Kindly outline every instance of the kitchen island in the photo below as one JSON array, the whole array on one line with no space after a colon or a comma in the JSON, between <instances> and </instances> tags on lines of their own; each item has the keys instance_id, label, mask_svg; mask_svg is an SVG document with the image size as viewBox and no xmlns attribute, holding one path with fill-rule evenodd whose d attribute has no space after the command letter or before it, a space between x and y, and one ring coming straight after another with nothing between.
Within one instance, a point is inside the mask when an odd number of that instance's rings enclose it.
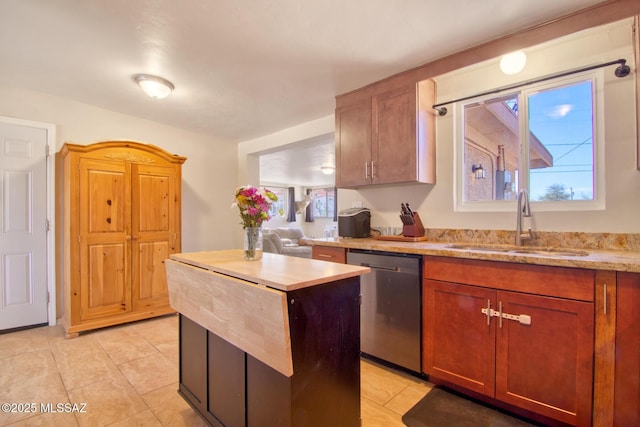
<instances>
[{"instance_id":1,"label":"kitchen island","mask_svg":"<svg viewBox=\"0 0 640 427\"><path fill-rule=\"evenodd\" d=\"M244 261L242 250L225 250L172 255L166 262L170 306L180 313L180 393L209 424L216 426L310 426L315 425L360 426L360 336L359 275L369 272L367 268L265 253L261 261Z\"/></svg>"}]
</instances>

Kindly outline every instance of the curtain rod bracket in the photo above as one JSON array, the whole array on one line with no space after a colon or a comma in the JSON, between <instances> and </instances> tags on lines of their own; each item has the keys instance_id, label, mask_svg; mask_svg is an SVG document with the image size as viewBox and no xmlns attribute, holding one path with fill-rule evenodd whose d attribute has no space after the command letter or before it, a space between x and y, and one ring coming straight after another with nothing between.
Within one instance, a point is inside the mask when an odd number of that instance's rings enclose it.
<instances>
[{"instance_id":1,"label":"curtain rod bracket","mask_svg":"<svg viewBox=\"0 0 640 427\"><path fill-rule=\"evenodd\" d=\"M631 70L630 71L630 67L626 64L626 60L622 59L618 61L620 61L620 65L615 69L615 76L619 78L625 77L629 75Z\"/></svg>"}]
</instances>

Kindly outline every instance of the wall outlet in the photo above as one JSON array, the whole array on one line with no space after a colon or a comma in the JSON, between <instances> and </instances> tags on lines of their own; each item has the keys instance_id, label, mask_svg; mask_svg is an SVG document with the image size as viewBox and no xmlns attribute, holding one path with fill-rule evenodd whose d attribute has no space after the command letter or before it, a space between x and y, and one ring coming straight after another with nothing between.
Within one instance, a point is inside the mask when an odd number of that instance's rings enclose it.
<instances>
[{"instance_id":1,"label":"wall outlet","mask_svg":"<svg viewBox=\"0 0 640 427\"><path fill-rule=\"evenodd\" d=\"M363 205L362 201L352 201L351 206L353 208L362 208L363 206Z\"/></svg>"}]
</instances>

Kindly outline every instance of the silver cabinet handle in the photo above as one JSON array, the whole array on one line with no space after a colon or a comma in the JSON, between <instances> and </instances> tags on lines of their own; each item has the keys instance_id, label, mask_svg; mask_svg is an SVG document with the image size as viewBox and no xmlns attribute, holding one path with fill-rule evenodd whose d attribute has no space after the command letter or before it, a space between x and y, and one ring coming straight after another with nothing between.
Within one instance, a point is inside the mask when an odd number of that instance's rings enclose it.
<instances>
[{"instance_id":1,"label":"silver cabinet handle","mask_svg":"<svg viewBox=\"0 0 640 427\"><path fill-rule=\"evenodd\" d=\"M607 285L605 282L603 287L604 289L604 296L603 300L604 308L604 313L606 316L607 312Z\"/></svg>"},{"instance_id":2,"label":"silver cabinet handle","mask_svg":"<svg viewBox=\"0 0 640 427\"><path fill-rule=\"evenodd\" d=\"M488 299L487 302L486 313L487 321L487 325L490 326L491 314L491 300Z\"/></svg>"},{"instance_id":3,"label":"silver cabinet handle","mask_svg":"<svg viewBox=\"0 0 640 427\"><path fill-rule=\"evenodd\" d=\"M364 167L365 165L365 178L368 178L369 177L368 168L368 162L365 162Z\"/></svg>"},{"instance_id":4,"label":"silver cabinet handle","mask_svg":"<svg viewBox=\"0 0 640 427\"><path fill-rule=\"evenodd\" d=\"M371 177L374 178L376 174L375 175L374 163L375 162L371 161Z\"/></svg>"}]
</instances>

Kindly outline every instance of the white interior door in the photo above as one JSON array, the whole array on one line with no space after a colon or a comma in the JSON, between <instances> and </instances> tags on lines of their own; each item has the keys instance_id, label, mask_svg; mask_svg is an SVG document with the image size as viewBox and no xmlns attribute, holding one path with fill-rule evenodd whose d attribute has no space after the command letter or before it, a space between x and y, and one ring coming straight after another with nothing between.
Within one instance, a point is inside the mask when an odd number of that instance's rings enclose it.
<instances>
[{"instance_id":1,"label":"white interior door","mask_svg":"<svg viewBox=\"0 0 640 427\"><path fill-rule=\"evenodd\" d=\"M47 161L46 157L47 129L0 122L0 320L0 330L44 323L48 322L47 283Z\"/></svg>"}]
</instances>

